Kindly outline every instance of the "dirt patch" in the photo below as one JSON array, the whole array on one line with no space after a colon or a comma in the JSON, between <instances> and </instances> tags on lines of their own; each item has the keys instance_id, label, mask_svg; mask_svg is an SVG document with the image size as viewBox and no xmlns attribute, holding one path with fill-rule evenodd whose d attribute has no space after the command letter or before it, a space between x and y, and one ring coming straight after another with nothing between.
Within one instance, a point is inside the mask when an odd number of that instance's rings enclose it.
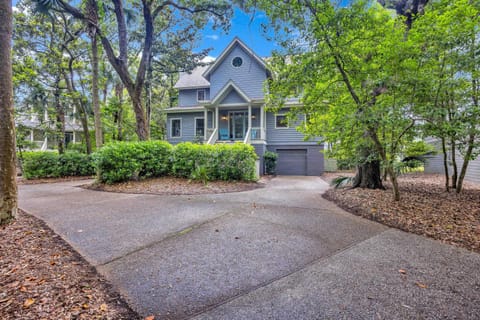
<instances>
[{"instance_id":1,"label":"dirt patch","mask_svg":"<svg viewBox=\"0 0 480 320\"><path fill-rule=\"evenodd\" d=\"M399 181L401 196L401 201L397 202L393 200L390 182L384 182L385 190L351 189L330 189L324 194L325 198L334 202L345 210L357 215L409 232L430 237L446 243L462 247L480 253L480 185L466 182L464 184L464 189L461 194L445 191L443 176L426 174L409 174L400 176ZM345 174L334 174L330 173L321 177L330 182L333 177Z\"/></svg>"},{"instance_id":2,"label":"dirt patch","mask_svg":"<svg viewBox=\"0 0 480 320\"><path fill-rule=\"evenodd\" d=\"M17 219L10 224L0 227L0 271L2 275L0 279L0 311L1 319L139 319L138 315L131 310L119 295L115 293L105 279L76 252L47 226L41 221L20 211Z\"/></svg>"},{"instance_id":3,"label":"dirt patch","mask_svg":"<svg viewBox=\"0 0 480 320\"><path fill-rule=\"evenodd\" d=\"M136 181L131 181L109 185L96 183L92 184L84 185L82 187L92 190L126 193L145 194L170 195L189 195L202 194L225 193L238 192L251 190L264 187L265 183L264 177L257 182L229 181L211 181L206 184L201 182L192 180L172 177L162 177Z\"/></svg>"}]
</instances>

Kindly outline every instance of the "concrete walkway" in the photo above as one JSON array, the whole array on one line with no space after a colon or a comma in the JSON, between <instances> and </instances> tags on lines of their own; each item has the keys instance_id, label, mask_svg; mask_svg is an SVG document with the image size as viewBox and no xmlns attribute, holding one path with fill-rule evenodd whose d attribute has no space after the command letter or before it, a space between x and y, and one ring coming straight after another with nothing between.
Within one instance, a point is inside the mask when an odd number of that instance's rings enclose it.
<instances>
[{"instance_id":1,"label":"concrete walkway","mask_svg":"<svg viewBox=\"0 0 480 320\"><path fill-rule=\"evenodd\" d=\"M91 191L76 187L84 182L71 182L20 186L20 207L45 221L100 271L142 316L154 314L159 319L453 319L480 319L480 255L380 225L348 214L320 196L328 186L319 177L279 177L270 181L265 188L241 193L195 196L168 196L121 194Z\"/></svg>"}]
</instances>

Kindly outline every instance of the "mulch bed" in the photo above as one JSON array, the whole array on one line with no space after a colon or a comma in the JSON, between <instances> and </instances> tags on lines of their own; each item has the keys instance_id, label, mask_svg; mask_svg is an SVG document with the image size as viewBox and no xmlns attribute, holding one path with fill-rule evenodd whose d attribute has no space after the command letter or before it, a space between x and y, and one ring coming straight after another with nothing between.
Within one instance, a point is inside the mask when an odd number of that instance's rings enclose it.
<instances>
[{"instance_id":1,"label":"mulch bed","mask_svg":"<svg viewBox=\"0 0 480 320\"><path fill-rule=\"evenodd\" d=\"M209 181L206 185L199 181L195 181L187 179L171 177L161 177L159 178L154 178L137 181L131 181L109 185L96 183L84 185L82 187L93 190L113 192L146 194L169 195L190 195L201 194L224 193L238 192L251 190L264 187L263 178L258 182L228 181Z\"/></svg>"},{"instance_id":2,"label":"mulch bed","mask_svg":"<svg viewBox=\"0 0 480 320\"><path fill-rule=\"evenodd\" d=\"M393 195L389 181L384 183L386 190L351 189L330 189L324 194L324 198L332 201L347 211L359 216L373 220L389 226L413 233L426 236L480 253L480 185L466 182L464 184L464 189L459 195L455 191L445 192L444 177L440 175L422 174L407 174L400 176L399 181L401 200L397 202L393 200ZM343 174L330 173L322 176L328 183L335 177Z\"/></svg>"},{"instance_id":3,"label":"mulch bed","mask_svg":"<svg viewBox=\"0 0 480 320\"><path fill-rule=\"evenodd\" d=\"M63 182L74 181L78 181L87 180L95 178L94 176L82 176L78 177L71 177L51 178L46 178L32 179L28 180L21 177L17 177L17 184L30 185L35 184L54 183Z\"/></svg>"},{"instance_id":4,"label":"mulch bed","mask_svg":"<svg viewBox=\"0 0 480 320\"><path fill-rule=\"evenodd\" d=\"M1 274L0 283L0 319L139 319L138 315L131 310L119 295L115 293L106 280L75 251L48 227L41 221L23 212L19 212L17 219L13 222L0 228L0 270Z\"/></svg>"}]
</instances>

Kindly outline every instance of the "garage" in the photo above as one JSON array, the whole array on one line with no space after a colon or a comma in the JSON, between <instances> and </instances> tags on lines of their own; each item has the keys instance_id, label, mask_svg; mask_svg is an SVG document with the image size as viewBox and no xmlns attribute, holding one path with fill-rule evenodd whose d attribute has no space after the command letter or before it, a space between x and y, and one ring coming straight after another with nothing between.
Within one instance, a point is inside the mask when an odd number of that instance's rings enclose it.
<instances>
[{"instance_id":1,"label":"garage","mask_svg":"<svg viewBox=\"0 0 480 320\"><path fill-rule=\"evenodd\" d=\"M276 151L278 155L277 165L276 172L279 175L307 175L307 149L277 149Z\"/></svg>"}]
</instances>

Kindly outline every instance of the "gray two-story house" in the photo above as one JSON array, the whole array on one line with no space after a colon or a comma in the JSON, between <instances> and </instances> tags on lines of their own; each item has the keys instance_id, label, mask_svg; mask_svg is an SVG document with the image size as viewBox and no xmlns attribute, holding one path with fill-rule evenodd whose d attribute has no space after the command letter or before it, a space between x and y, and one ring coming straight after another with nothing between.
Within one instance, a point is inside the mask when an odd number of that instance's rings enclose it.
<instances>
[{"instance_id":1,"label":"gray two-story house","mask_svg":"<svg viewBox=\"0 0 480 320\"><path fill-rule=\"evenodd\" d=\"M252 144L262 163L264 153L268 150L278 153L277 174L286 175L320 175L323 171L323 162L322 146L315 140L305 141L303 135L296 128L304 119L300 119L295 123L287 123L285 115L289 108L298 107L298 102L287 103L283 109L277 113L266 111L264 103L264 83L271 75L264 61L236 37L211 65L198 67L190 73L181 73L175 88L179 90L178 106L167 110L167 140L173 144L188 141L196 141L210 144L242 142Z\"/></svg>"}]
</instances>

